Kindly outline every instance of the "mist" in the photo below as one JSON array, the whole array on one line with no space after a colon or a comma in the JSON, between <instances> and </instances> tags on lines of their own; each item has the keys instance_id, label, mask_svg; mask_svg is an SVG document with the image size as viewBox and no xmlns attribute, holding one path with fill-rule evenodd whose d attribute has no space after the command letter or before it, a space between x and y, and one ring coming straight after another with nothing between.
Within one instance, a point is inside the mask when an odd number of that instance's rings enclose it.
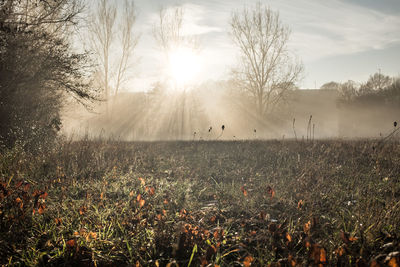
<instances>
[{"instance_id":1,"label":"mist","mask_svg":"<svg viewBox=\"0 0 400 267\"><path fill-rule=\"evenodd\" d=\"M368 103L343 103L340 91L333 89L297 89L287 92L285 99L266 119L260 120L255 114L251 99L244 100L244 96L237 92L232 84L226 81L210 82L184 92L178 91L123 92L107 103L103 102L98 103L90 110L76 106L65 110L63 134L74 139L88 137L95 139L111 139L127 141L186 140L233 140L256 139L296 139L300 140L313 139L342 138L379 138L390 134L393 129L393 122L399 119L400 109L397 105L382 104L378 99ZM222 131L222 124L226 128ZM109 110L106 114L107 105Z\"/></svg>"}]
</instances>

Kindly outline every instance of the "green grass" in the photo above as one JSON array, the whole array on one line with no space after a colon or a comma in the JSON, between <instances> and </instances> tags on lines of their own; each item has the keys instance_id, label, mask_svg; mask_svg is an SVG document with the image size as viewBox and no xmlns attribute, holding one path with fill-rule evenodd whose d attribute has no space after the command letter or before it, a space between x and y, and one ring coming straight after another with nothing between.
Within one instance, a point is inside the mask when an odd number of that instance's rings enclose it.
<instances>
[{"instance_id":1,"label":"green grass","mask_svg":"<svg viewBox=\"0 0 400 267\"><path fill-rule=\"evenodd\" d=\"M396 141L379 144L374 141L327 141L305 142L284 141L186 142L165 142L143 143L81 141L63 143L50 152L33 156L17 150L3 152L0 156L0 170L2 186L0 192L0 265L81 266L104 266L131 265L154 266L197 266L201 265L240 266L266 266L314 265L365 266L376 262L382 266L399 261L400 242L400 144Z\"/></svg>"}]
</instances>

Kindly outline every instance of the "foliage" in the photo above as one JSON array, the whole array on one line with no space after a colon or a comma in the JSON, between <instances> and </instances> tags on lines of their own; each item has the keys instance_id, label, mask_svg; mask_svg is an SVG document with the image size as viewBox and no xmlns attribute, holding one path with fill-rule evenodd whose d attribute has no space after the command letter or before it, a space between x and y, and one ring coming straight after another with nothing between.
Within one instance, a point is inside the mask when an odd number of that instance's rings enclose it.
<instances>
[{"instance_id":1,"label":"foliage","mask_svg":"<svg viewBox=\"0 0 400 267\"><path fill-rule=\"evenodd\" d=\"M66 93L81 101L93 98L90 90L87 70L90 65L85 54L72 53L67 37L69 30L68 25L73 25L75 18L79 12L79 7L75 1L60 1L48 3L47 1L19 1L7 0L0 3L0 41L1 45L0 54L0 140L8 147L12 147L18 141L27 148L36 149L45 147L52 141L61 127L60 112Z\"/></svg>"},{"instance_id":2,"label":"foliage","mask_svg":"<svg viewBox=\"0 0 400 267\"><path fill-rule=\"evenodd\" d=\"M1 265L49 265L112 266L119 265L154 266L218 265L223 266L302 266L306 265L373 266L398 263L400 246L398 234L400 230L399 143L394 140L385 143L372 141L322 141L316 142L272 141L212 142L170 142L138 143L87 141L62 143L57 151L34 158L22 152L9 151L0 155L1 186L0 191L0 253Z\"/></svg>"}]
</instances>

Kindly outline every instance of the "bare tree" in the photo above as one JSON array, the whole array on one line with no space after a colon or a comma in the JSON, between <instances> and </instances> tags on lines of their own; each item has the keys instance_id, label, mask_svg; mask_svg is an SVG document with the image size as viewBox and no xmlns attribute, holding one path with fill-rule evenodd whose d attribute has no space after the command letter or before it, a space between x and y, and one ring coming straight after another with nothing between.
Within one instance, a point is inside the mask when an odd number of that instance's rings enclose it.
<instances>
[{"instance_id":1,"label":"bare tree","mask_svg":"<svg viewBox=\"0 0 400 267\"><path fill-rule=\"evenodd\" d=\"M112 5L109 5L107 0L101 0L98 4L97 8L94 14L93 14L89 23L89 27L91 34L91 44L99 58L101 63L103 79L104 97L107 102L109 96L110 62L110 50L112 41L114 36L114 32L113 30L115 22L116 16L116 7Z\"/></svg>"},{"instance_id":2,"label":"bare tree","mask_svg":"<svg viewBox=\"0 0 400 267\"><path fill-rule=\"evenodd\" d=\"M274 109L274 108L299 79L303 70L303 66L293 58L287 48L290 32L289 28L283 25L279 17L278 13L273 11L268 7L258 2L253 9L244 8L242 11L233 12L230 22L232 37L240 52L240 63L238 67L233 70L234 78L245 91L249 93L255 104L257 115L263 118Z\"/></svg>"},{"instance_id":3,"label":"bare tree","mask_svg":"<svg viewBox=\"0 0 400 267\"><path fill-rule=\"evenodd\" d=\"M89 22L89 26L91 41L91 46L98 57L101 68L102 80L102 86L104 90L105 101L112 95L117 96L121 86L127 79L127 70L131 67L130 60L131 60L136 46L138 42L138 37L135 33L133 27L136 20L136 12L134 2L126 0L124 1L123 12L122 16L119 18L120 22L119 28L120 42L120 54L111 48L115 43L118 33L115 28L118 18L118 14L115 2L106 0L101 0L98 5ZM116 55L120 55L116 63L112 60Z\"/></svg>"},{"instance_id":4,"label":"bare tree","mask_svg":"<svg viewBox=\"0 0 400 267\"><path fill-rule=\"evenodd\" d=\"M134 3L126 0L124 2L124 9L120 26L121 31L120 33L120 37L122 49L117 71L115 88L114 93L114 97L118 94L120 87L127 79L126 74L131 65L129 62L137 45L140 36L134 34L133 27L136 20L136 13Z\"/></svg>"},{"instance_id":5,"label":"bare tree","mask_svg":"<svg viewBox=\"0 0 400 267\"><path fill-rule=\"evenodd\" d=\"M388 87L393 83L393 79L391 77L384 75L379 72L380 73L374 73L376 74L370 76L366 84L365 83L365 87L373 91L380 90L384 89Z\"/></svg>"},{"instance_id":6,"label":"bare tree","mask_svg":"<svg viewBox=\"0 0 400 267\"><path fill-rule=\"evenodd\" d=\"M171 50L181 45L184 40L182 35L183 17L184 13L183 8L177 7L173 9L168 9L162 8L159 13L159 19L158 23L154 25L153 34L161 50L168 56Z\"/></svg>"}]
</instances>

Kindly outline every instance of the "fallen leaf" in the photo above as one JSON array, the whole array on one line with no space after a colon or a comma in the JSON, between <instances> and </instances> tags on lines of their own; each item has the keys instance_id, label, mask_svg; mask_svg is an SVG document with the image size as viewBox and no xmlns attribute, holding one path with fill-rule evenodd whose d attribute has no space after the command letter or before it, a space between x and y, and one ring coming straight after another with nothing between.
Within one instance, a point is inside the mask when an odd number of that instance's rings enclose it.
<instances>
[{"instance_id":1,"label":"fallen leaf","mask_svg":"<svg viewBox=\"0 0 400 267\"><path fill-rule=\"evenodd\" d=\"M392 257L388 263L388 266L393 267L398 267L400 266L399 263L400 265L399 258L397 257L393 257L393 259Z\"/></svg>"},{"instance_id":2,"label":"fallen leaf","mask_svg":"<svg viewBox=\"0 0 400 267\"><path fill-rule=\"evenodd\" d=\"M252 263L254 260L254 258L253 257L249 255L250 256L246 256L243 262L243 265L246 267L250 267Z\"/></svg>"},{"instance_id":3,"label":"fallen leaf","mask_svg":"<svg viewBox=\"0 0 400 267\"><path fill-rule=\"evenodd\" d=\"M60 218L55 218L54 220L56 225L58 226L62 224L62 219Z\"/></svg>"},{"instance_id":4,"label":"fallen leaf","mask_svg":"<svg viewBox=\"0 0 400 267\"><path fill-rule=\"evenodd\" d=\"M297 209L301 209L303 207L304 203L304 201L303 200L299 200L297 207Z\"/></svg>"},{"instance_id":5,"label":"fallen leaf","mask_svg":"<svg viewBox=\"0 0 400 267\"><path fill-rule=\"evenodd\" d=\"M66 243L66 245L68 248L72 248L76 246L76 241L73 239L68 240Z\"/></svg>"},{"instance_id":6,"label":"fallen leaf","mask_svg":"<svg viewBox=\"0 0 400 267\"><path fill-rule=\"evenodd\" d=\"M291 235L287 232L286 233L286 239L287 239L289 243L290 241L291 243L292 239Z\"/></svg>"},{"instance_id":7,"label":"fallen leaf","mask_svg":"<svg viewBox=\"0 0 400 267\"><path fill-rule=\"evenodd\" d=\"M309 221L306 223L305 224L303 228L304 232L307 234L309 234L311 227L311 221Z\"/></svg>"},{"instance_id":8,"label":"fallen leaf","mask_svg":"<svg viewBox=\"0 0 400 267\"><path fill-rule=\"evenodd\" d=\"M244 187L245 186L241 186L241 190L244 196L247 197L248 196L248 192L247 191Z\"/></svg>"},{"instance_id":9,"label":"fallen leaf","mask_svg":"<svg viewBox=\"0 0 400 267\"><path fill-rule=\"evenodd\" d=\"M275 195L275 192L271 186L268 186L267 188L267 192L270 196L271 200Z\"/></svg>"}]
</instances>

